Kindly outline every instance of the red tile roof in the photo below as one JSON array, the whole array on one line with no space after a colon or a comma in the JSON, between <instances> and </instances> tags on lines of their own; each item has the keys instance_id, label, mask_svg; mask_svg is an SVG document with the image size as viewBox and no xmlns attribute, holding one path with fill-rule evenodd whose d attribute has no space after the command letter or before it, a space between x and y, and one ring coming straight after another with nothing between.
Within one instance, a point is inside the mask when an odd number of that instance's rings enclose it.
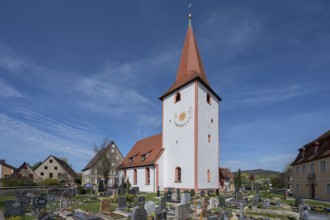
<instances>
[{"instance_id":1,"label":"red tile roof","mask_svg":"<svg viewBox=\"0 0 330 220\"><path fill-rule=\"evenodd\" d=\"M121 164L118 168L120 169L124 169L133 167L146 166L155 165L155 164L160 157L164 149L162 147L162 134L158 134L153 136L142 139L136 142L132 149L130 151L124 159Z\"/></svg>"},{"instance_id":2,"label":"red tile roof","mask_svg":"<svg viewBox=\"0 0 330 220\"><path fill-rule=\"evenodd\" d=\"M179 66L177 73L176 80L172 86L171 86L167 92L160 97L161 100L168 95L174 92L193 81L198 80L206 87L211 91L214 96L221 100L221 99L211 88L209 84L206 76L201 58L195 38L191 25L189 25L183 47L180 61Z\"/></svg>"},{"instance_id":3,"label":"red tile roof","mask_svg":"<svg viewBox=\"0 0 330 220\"><path fill-rule=\"evenodd\" d=\"M309 143L305 145L301 148L299 149L299 153L293 163L291 164L292 166L307 162L312 161L326 157L330 157L330 130L329 130L316 139ZM316 152L314 152L314 148L318 148Z\"/></svg>"}]
</instances>

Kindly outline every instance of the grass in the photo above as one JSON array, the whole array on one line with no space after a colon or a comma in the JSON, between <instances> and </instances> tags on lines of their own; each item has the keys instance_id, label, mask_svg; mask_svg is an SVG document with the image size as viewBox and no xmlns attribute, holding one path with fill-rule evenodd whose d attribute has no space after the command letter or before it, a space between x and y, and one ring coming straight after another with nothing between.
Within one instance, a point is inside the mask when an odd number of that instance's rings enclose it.
<instances>
[{"instance_id":1,"label":"grass","mask_svg":"<svg viewBox=\"0 0 330 220\"><path fill-rule=\"evenodd\" d=\"M94 213L92 214L99 213L100 209L100 202L96 202L98 203L94 203L78 204L71 204L70 207L72 207L74 209L78 209L85 210L83 211Z\"/></svg>"}]
</instances>

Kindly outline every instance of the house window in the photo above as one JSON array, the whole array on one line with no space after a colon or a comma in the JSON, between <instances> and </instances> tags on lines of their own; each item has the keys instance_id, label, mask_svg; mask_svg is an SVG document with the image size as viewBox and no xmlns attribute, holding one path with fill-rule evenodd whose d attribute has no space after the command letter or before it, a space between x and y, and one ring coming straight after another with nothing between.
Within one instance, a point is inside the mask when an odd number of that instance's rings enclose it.
<instances>
[{"instance_id":1,"label":"house window","mask_svg":"<svg viewBox=\"0 0 330 220\"><path fill-rule=\"evenodd\" d=\"M313 174L314 172L314 164L312 164L314 163L310 164L310 173Z\"/></svg>"},{"instance_id":2,"label":"house window","mask_svg":"<svg viewBox=\"0 0 330 220\"><path fill-rule=\"evenodd\" d=\"M51 159L50 158L49 163L53 163L53 160Z\"/></svg>"},{"instance_id":3,"label":"house window","mask_svg":"<svg viewBox=\"0 0 330 220\"><path fill-rule=\"evenodd\" d=\"M44 176L44 172L41 172L40 175L43 176Z\"/></svg>"},{"instance_id":4,"label":"house window","mask_svg":"<svg viewBox=\"0 0 330 220\"><path fill-rule=\"evenodd\" d=\"M136 156L137 155L134 156L129 158L129 163L131 163L135 160Z\"/></svg>"},{"instance_id":5,"label":"house window","mask_svg":"<svg viewBox=\"0 0 330 220\"><path fill-rule=\"evenodd\" d=\"M208 168L207 173L207 181L210 182L210 170Z\"/></svg>"},{"instance_id":6,"label":"house window","mask_svg":"<svg viewBox=\"0 0 330 220\"><path fill-rule=\"evenodd\" d=\"M181 94L179 93L177 93L174 98L174 103L179 102L181 99Z\"/></svg>"},{"instance_id":7,"label":"house window","mask_svg":"<svg viewBox=\"0 0 330 220\"><path fill-rule=\"evenodd\" d=\"M179 167L178 166L175 170L175 182L181 182L181 176L182 178L181 173L181 168Z\"/></svg>"},{"instance_id":8,"label":"house window","mask_svg":"<svg viewBox=\"0 0 330 220\"><path fill-rule=\"evenodd\" d=\"M320 164L320 172L324 172L326 169L326 162L325 161L321 161Z\"/></svg>"},{"instance_id":9,"label":"house window","mask_svg":"<svg viewBox=\"0 0 330 220\"><path fill-rule=\"evenodd\" d=\"M305 165L302 165L302 174L305 174Z\"/></svg>"},{"instance_id":10,"label":"house window","mask_svg":"<svg viewBox=\"0 0 330 220\"><path fill-rule=\"evenodd\" d=\"M210 94L207 94L206 99L208 104L211 104L211 98Z\"/></svg>"},{"instance_id":11,"label":"house window","mask_svg":"<svg viewBox=\"0 0 330 220\"><path fill-rule=\"evenodd\" d=\"M59 168L56 166L53 168L56 170Z\"/></svg>"},{"instance_id":12,"label":"house window","mask_svg":"<svg viewBox=\"0 0 330 220\"><path fill-rule=\"evenodd\" d=\"M28 177L30 180L33 180L33 174L29 174Z\"/></svg>"},{"instance_id":13,"label":"house window","mask_svg":"<svg viewBox=\"0 0 330 220\"><path fill-rule=\"evenodd\" d=\"M141 160L143 161L149 156L150 152L147 153L142 155L141 156Z\"/></svg>"},{"instance_id":14,"label":"house window","mask_svg":"<svg viewBox=\"0 0 330 220\"><path fill-rule=\"evenodd\" d=\"M148 185L150 184L150 169L147 167L145 170L145 184Z\"/></svg>"},{"instance_id":15,"label":"house window","mask_svg":"<svg viewBox=\"0 0 330 220\"><path fill-rule=\"evenodd\" d=\"M326 191L327 195L330 195L330 184L326 184Z\"/></svg>"},{"instance_id":16,"label":"house window","mask_svg":"<svg viewBox=\"0 0 330 220\"><path fill-rule=\"evenodd\" d=\"M208 134L208 143L211 143L211 136L212 135Z\"/></svg>"},{"instance_id":17,"label":"house window","mask_svg":"<svg viewBox=\"0 0 330 220\"><path fill-rule=\"evenodd\" d=\"M299 166L297 166L296 169L296 175L299 175Z\"/></svg>"},{"instance_id":18,"label":"house window","mask_svg":"<svg viewBox=\"0 0 330 220\"><path fill-rule=\"evenodd\" d=\"M47 170L48 168L48 166L44 166L44 169Z\"/></svg>"},{"instance_id":19,"label":"house window","mask_svg":"<svg viewBox=\"0 0 330 220\"><path fill-rule=\"evenodd\" d=\"M138 170L134 169L133 174L133 184L136 185L137 185L137 171Z\"/></svg>"},{"instance_id":20,"label":"house window","mask_svg":"<svg viewBox=\"0 0 330 220\"><path fill-rule=\"evenodd\" d=\"M49 173L49 178L53 178L53 173Z\"/></svg>"}]
</instances>

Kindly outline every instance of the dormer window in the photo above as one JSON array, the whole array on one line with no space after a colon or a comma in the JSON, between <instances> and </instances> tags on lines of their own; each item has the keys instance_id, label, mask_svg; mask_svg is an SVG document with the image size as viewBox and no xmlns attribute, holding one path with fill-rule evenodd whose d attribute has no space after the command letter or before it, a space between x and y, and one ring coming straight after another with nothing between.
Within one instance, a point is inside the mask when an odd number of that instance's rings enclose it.
<instances>
[{"instance_id":1,"label":"dormer window","mask_svg":"<svg viewBox=\"0 0 330 220\"><path fill-rule=\"evenodd\" d=\"M301 155L302 153L302 157L304 160L305 156L306 148L302 148Z\"/></svg>"},{"instance_id":2,"label":"dormer window","mask_svg":"<svg viewBox=\"0 0 330 220\"><path fill-rule=\"evenodd\" d=\"M181 94L179 93L177 93L174 98L174 103L179 102L181 99Z\"/></svg>"},{"instance_id":3,"label":"dormer window","mask_svg":"<svg viewBox=\"0 0 330 220\"><path fill-rule=\"evenodd\" d=\"M142 161L146 160L150 153L150 150L148 153L141 155L141 159Z\"/></svg>"},{"instance_id":4,"label":"dormer window","mask_svg":"<svg viewBox=\"0 0 330 220\"><path fill-rule=\"evenodd\" d=\"M131 163L135 160L136 156L137 155L134 156L129 158L129 163Z\"/></svg>"},{"instance_id":5,"label":"dormer window","mask_svg":"<svg viewBox=\"0 0 330 220\"><path fill-rule=\"evenodd\" d=\"M313 154L314 153L315 155L318 151L320 143L318 142L314 142Z\"/></svg>"},{"instance_id":6,"label":"dormer window","mask_svg":"<svg viewBox=\"0 0 330 220\"><path fill-rule=\"evenodd\" d=\"M212 105L211 104L211 97L209 93L207 93L206 99L208 104Z\"/></svg>"}]
</instances>

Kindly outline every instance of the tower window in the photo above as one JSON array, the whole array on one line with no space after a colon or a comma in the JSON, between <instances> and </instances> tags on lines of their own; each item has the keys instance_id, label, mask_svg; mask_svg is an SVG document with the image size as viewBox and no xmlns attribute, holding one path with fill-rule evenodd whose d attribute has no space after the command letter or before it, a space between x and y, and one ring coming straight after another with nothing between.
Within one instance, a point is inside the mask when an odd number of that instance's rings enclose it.
<instances>
[{"instance_id":1,"label":"tower window","mask_svg":"<svg viewBox=\"0 0 330 220\"><path fill-rule=\"evenodd\" d=\"M179 167L178 166L175 170L175 182L181 182L181 168Z\"/></svg>"},{"instance_id":2,"label":"tower window","mask_svg":"<svg viewBox=\"0 0 330 220\"><path fill-rule=\"evenodd\" d=\"M150 184L150 169L147 167L145 170L145 184L148 185Z\"/></svg>"},{"instance_id":3,"label":"tower window","mask_svg":"<svg viewBox=\"0 0 330 220\"><path fill-rule=\"evenodd\" d=\"M210 94L207 94L206 99L208 104L211 104L211 98Z\"/></svg>"},{"instance_id":4,"label":"tower window","mask_svg":"<svg viewBox=\"0 0 330 220\"><path fill-rule=\"evenodd\" d=\"M175 96L174 103L179 102L181 99L181 94L179 93L178 92Z\"/></svg>"},{"instance_id":5,"label":"tower window","mask_svg":"<svg viewBox=\"0 0 330 220\"><path fill-rule=\"evenodd\" d=\"M135 168L133 171L133 185L137 185L137 171Z\"/></svg>"},{"instance_id":6,"label":"tower window","mask_svg":"<svg viewBox=\"0 0 330 220\"><path fill-rule=\"evenodd\" d=\"M211 143L211 136L212 135L208 134L208 143Z\"/></svg>"},{"instance_id":7,"label":"tower window","mask_svg":"<svg viewBox=\"0 0 330 220\"><path fill-rule=\"evenodd\" d=\"M213 119L211 117L211 123L213 123Z\"/></svg>"},{"instance_id":8,"label":"tower window","mask_svg":"<svg viewBox=\"0 0 330 220\"><path fill-rule=\"evenodd\" d=\"M208 168L207 173L207 182L210 182L210 170Z\"/></svg>"}]
</instances>

